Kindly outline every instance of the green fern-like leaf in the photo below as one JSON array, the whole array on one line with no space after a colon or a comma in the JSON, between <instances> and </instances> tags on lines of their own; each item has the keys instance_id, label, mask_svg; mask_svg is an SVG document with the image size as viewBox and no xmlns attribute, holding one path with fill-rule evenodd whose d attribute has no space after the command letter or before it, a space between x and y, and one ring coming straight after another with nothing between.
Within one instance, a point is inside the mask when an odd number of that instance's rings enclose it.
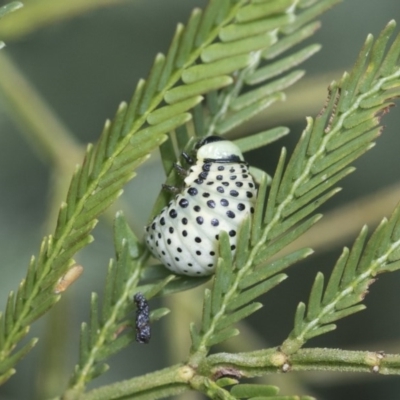
<instances>
[{"instance_id":1,"label":"green fern-like leaf","mask_svg":"<svg viewBox=\"0 0 400 400\"><path fill-rule=\"evenodd\" d=\"M389 99L399 95L391 90L398 87L400 70L396 64L399 53L399 39L395 40L387 54L382 50L396 25L391 21L374 44L373 39L369 37L352 72L344 77L340 83L331 85L329 98L326 105L315 121L310 119L290 160L285 167L286 153L283 149L270 189L267 204L265 208L266 186L265 179L261 182L251 230L243 226L238 242L241 249L233 261L228 255L229 248L225 244L222 235L220 253L221 259L217 270L211 295L205 298L202 326L193 343L192 354L205 353L210 346L237 333L231 326L241 318L238 309L246 316L258 309L251 302L286 278L282 270L310 254L310 250L306 249L275 262L267 262L271 257L315 223L320 217L314 211L338 191L333 186L354 169L348 165L372 147L373 141L380 133L379 114L387 109ZM304 305L300 305L296 317L296 337L300 344L307 338L335 329L330 318L322 312L323 276L318 275L311 292L307 314ZM339 318L362 309L363 305L358 305L375 270L361 282L357 291L350 296L338 301L335 317ZM324 323L317 324L315 320L320 314L325 316ZM380 99L371 103L366 100L378 97ZM341 92L346 94L346 101L340 96ZM211 306L206 305L207 299L211 299ZM349 280L350 273L346 273L345 280ZM395 262L390 269L398 268ZM363 108L363 104L368 104L368 108ZM375 70L371 79L371 70ZM370 53L367 49L375 49ZM394 227L395 222L388 225Z\"/></svg>"},{"instance_id":2,"label":"green fern-like leaf","mask_svg":"<svg viewBox=\"0 0 400 400\"><path fill-rule=\"evenodd\" d=\"M166 56L160 54L156 58L146 81L140 81L129 104L121 103L112 122L107 121L99 140L95 146L89 145L82 166L77 168L71 182L66 201L61 206L54 235L44 238L38 257L32 260L27 278L22 284L16 297L19 301L15 304L12 298L2 321L7 323L0 349L0 363L6 359L27 331L28 325L45 312L60 298L54 291L55 285L74 264L73 255L94 240L89 234L96 223L96 219L122 192L122 188L135 174L134 170L145 161L151 151L160 146L167 138L166 134L186 124L192 117L188 111L200 101L202 95L219 90L234 83L231 74L239 68L244 68L253 59L247 55L252 51L261 51L272 42L273 32L277 25L252 28L247 23L238 23L237 14L248 5L248 1L211 0L204 12L198 9L193 12L186 27L179 25ZM0 367L0 376L8 373ZM281 22L286 19L291 18L283 16ZM200 63L205 67L199 69Z\"/></svg>"},{"instance_id":3,"label":"green fern-like leaf","mask_svg":"<svg viewBox=\"0 0 400 400\"><path fill-rule=\"evenodd\" d=\"M335 321L365 309L364 305L360 304L368 291L368 287L375 281L376 275L385 272L390 272L400 269L400 233L398 227L400 223L400 204L389 220L384 219L367 242L367 227L362 229L351 250L344 249L335 266L324 291L324 275L318 272L312 288L306 312L306 307L304 303L300 303L296 311L294 329L282 346L282 350L288 354L298 350L308 339L330 331L336 328Z\"/></svg>"},{"instance_id":4,"label":"green fern-like leaf","mask_svg":"<svg viewBox=\"0 0 400 400\"><path fill-rule=\"evenodd\" d=\"M194 108L193 117L195 137L209 136L215 134L224 135L237 126L264 110L275 102L285 100L284 90L299 80L305 73L300 70L292 71L282 77L281 75L297 66L311 56L319 49L319 45L311 45L292 55L277 60L277 58L312 35L319 27L319 22L309 22L339 1L335 0L325 0L306 5L301 5L294 1L268 2L264 4L243 2L243 7L239 9L232 24L225 26L219 34L220 42L212 45L207 51L202 52L201 57L203 64L192 67L185 71L182 76L190 85L200 81L202 86L209 77L206 73L215 74L214 70L222 68L228 73L234 72L234 83L219 90L210 91L206 97L206 102L199 104ZM164 145L160 150L167 178L166 184L179 187L180 178L172 168L173 163L183 150L190 151L194 142L189 129L184 126L177 128L175 133L177 148L174 158L172 143ZM234 141L244 152L260 147L278 139L289 131L282 127ZM167 194L161 193L154 207L150 218L154 217L171 199ZM250 48L246 41L255 40ZM252 49L251 57L245 54Z\"/></svg>"},{"instance_id":5,"label":"green fern-like leaf","mask_svg":"<svg viewBox=\"0 0 400 400\"><path fill-rule=\"evenodd\" d=\"M138 291L137 285L144 265L148 257L147 251L141 246L125 220L122 213L117 213L114 225L114 234L117 259L110 262L103 299L102 306L100 307L97 294L93 293L91 298L90 321L82 324L79 364L75 367L73 376L70 382L69 392L75 393L81 391L87 383L105 372L108 368L105 360L130 344L135 338L136 333L132 314L133 308L133 294ZM167 276L160 282L147 291L146 296L148 300L158 293L175 276ZM170 311L164 308L160 308L152 311L150 317L151 321L155 321L166 315Z\"/></svg>"}]
</instances>

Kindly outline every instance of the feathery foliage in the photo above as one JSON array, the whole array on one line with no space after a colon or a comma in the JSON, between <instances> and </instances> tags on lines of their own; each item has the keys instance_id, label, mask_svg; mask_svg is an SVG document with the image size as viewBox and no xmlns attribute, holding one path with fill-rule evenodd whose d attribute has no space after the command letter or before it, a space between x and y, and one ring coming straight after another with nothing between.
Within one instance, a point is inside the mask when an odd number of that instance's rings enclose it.
<instances>
[{"instance_id":1,"label":"feathery foliage","mask_svg":"<svg viewBox=\"0 0 400 400\"><path fill-rule=\"evenodd\" d=\"M149 266L149 252L130 229L121 213L117 214L114 226L116 258L110 262L101 307L96 293L91 296L90 322L82 324L79 360L64 398L101 399L114 398L157 399L191 388L218 399L312 399L306 396L280 396L276 387L264 385L237 384L240 378L304 367L309 359L324 359L319 351L305 351L300 348L308 339L335 329L334 321L364 309L361 303L376 274L400 269L400 206L396 208L391 218L383 221L367 242L367 228L362 230L351 250L344 249L325 288L323 275L319 273L312 287L308 304L300 303L296 311L294 329L281 347L244 354L207 356L210 348L238 334L235 324L263 307L257 299L286 279L286 269L311 254L313 250L305 248L277 258L276 254L304 233L321 218L316 209L338 192L336 184L355 169L350 164L370 149L381 132L380 117L392 105L391 100L400 96L400 35L386 48L396 24L391 21L376 40L369 36L352 71L330 86L327 102L316 119L308 118L306 127L289 161L283 148L273 179L254 169L259 185L254 215L239 227L236 253L233 258L227 232L220 233L218 264L211 288L205 289L200 327L190 326L192 345L188 362L144 377L84 393L86 384L107 370L106 359L126 347L134 340L132 295L140 291L147 299L195 287L209 279L174 276L161 265ZM312 21L339 0L210 0L205 10L194 9L186 26L178 25L167 55L158 54L147 79L139 82L129 104L122 103L112 121L107 121L98 143L88 145L82 165L76 167L65 202L61 206L54 234L44 238L38 257L32 257L26 277L16 292L10 294L4 315L0 316L0 383L5 382L14 372L14 366L36 343L36 338L16 349L29 330L30 324L51 308L71 282L78 277L73 256L93 240L91 234L99 215L121 195L123 186L135 176L135 169L149 157L150 152L159 147L167 177L167 184L176 184L180 180L172 166L181 150L191 150L196 138L216 134L223 135L277 101L285 99L282 91L302 77L303 70L291 70L319 50L319 45L310 45L289 55L280 56L313 34L320 24ZM287 134L287 129L279 127L235 141L243 152L263 146ZM362 368L381 368L380 356L376 356L372 362L362 355L353 353L346 360L357 359ZM152 214L157 213L169 200L169 194L160 193ZM167 314L169 309L158 308L149 317L155 321ZM389 370L398 373L399 357L387 361Z\"/></svg>"},{"instance_id":2,"label":"feathery foliage","mask_svg":"<svg viewBox=\"0 0 400 400\"><path fill-rule=\"evenodd\" d=\"M309 118L308 123L289 161L285 166L286 153L283 149L266 201L266 180L261 181L252 227L248 221L244 223L238 236L238 250L234 261L230 255L229 242L222 235L220 251L221 257L211 292L205 291L201 329L199 333L192 327L193 354L204 353L211 346L238 334L233 324L257 310L262 305L252 301L278 284L287 277L281 271L312 253L311 249L303 249L272 262L268 260L308 229L319 219L320 215L313 215L318 207L337 193L336 183L355 169L349 165L373 146L373 142L380 133L379 115L388 109L391 99L399 96L399 80L400 72L396 64L399 53L399 35L386 55L383 50L395 27L394 22L390 22L375 42L369 36L351 73L345 75L339 84L332 83L327 103L315 121ZM360 282L352 282L356 287L348 300L342 299L343 294L333 295L331 287L327 298L321 303L323 282L322 275L318 275L311 293L307 317L303 322L305 306L301 303L296 314L296 326L293 334L299 342L332 329L334 325L327 322L363 309L363 305L354 305L361 300L375 269ZM332 297L338 300L336 316L328 315L324 307L331 308ZM318 324L315 320L320 313L323 320ZM354 262L349 270L355 269ZM336 272L335 281L340 272Z\"/></svg>"},{"instance_id":3,"label":"feathery foliage","mask_svg":"<svg viewBox=\"0 0 400 400\"><path fill-rule=\"evenodd\" d=\"M81 339L79 363L76 367L70 384L71 390L79 390L88 382L106 371L109 367L103 361L128 345L135 339L135 328L132 324L132 316L133 304L132 295L139 281L141 272L149 255L141 249L141 245L127 224L122 214L118 212L114 225L114 232L116 252L116 260L110 260L102 304L100 308L97 294L93 293L91 299L91 310L89 324L83 323L81 330ZM174 276L170 275L164 279L162 283L146 294L147 300L158 293ZM151 312L150 318L153 322L168 314L169 310L164 308L159 308Z\"/></svg>"},{"instance_id":4,"label":"feathery foliage","mask_svg":"<svg viewBox=\"0 0 400 400\"><path fill-rule=\"evenodd\" d=\"M351 250L345 248L337 261L324 292L324 274L318 273L316 277L310 295L306 314L306 307L305 303L300 303L296 311L294 329L282 346L282 350L287 354L297 351L308 339L336 329L335 321L365 309L364 305L360 304L368 292L368 288L375 280L376 275L385 272L391 272L400 269L400 205L398 205L390 219L384 219L366 244L366 240L368 231L366 226L362 229Z\"/></svg>"},{"instance_id":5,"label":"feathery foliage","mask_svg":"<svg viewBox=\"0 0 400 400\"><path fill-rule=\"evenodd\" d=\"M261 83L278 75L277 71L255 79L251 78L263 58L272 58L311 35L319 25L315 23L303 28L300 24L301 32L296 32L298 37L291 32L283 35L286 44L284 48L278 49L273 48L271 52L264 54L265 48L271 48L272 43L276 46L282 39L277 37L276 32L277 28L285 26L293 19L294 13L289 19L291 1L282 3L278 8L274 7L263 15L262 26L259 19L260 14L249 16L242 22L239 11L235 18L235 23L228 25L226 29L231 28L244 30L237 38L224 38L223 31L219 33L219 38L227 43L228 50L224 51L224 43L211 44L210 49L216 48L214 57L211 51L201 53L201 60L208 62L185 69L181 79L190 86L184 90L204 90L205 80L214 79L218 74L235 72L251 64L251 68L247 68L242 77L236 80L234 87L227 88L225 92L218 92L214 87L208 96L206 109L200 103L202 99L200 93L180 94L181 87L173 89L166 94L165 100L173 104L164 106L149 114L147 121L151 125L162 123L174 114L194 107L197 108L197 118L194 122L196 134L200 136L208 133L199 131L199 126L215 129L218 134L222 134L219 123L226 122L230 118L236 118L236 125L229 122L231 128L255 115L253 102L242 102L246 106L233 105L235 101L241 101L240 93L244 85L253 85ZM172 277L161 264L144 270L143 284L138 287L138 291L163 295L192 288L206 282L209 278ZM175 65L179 65L181 61L179 55L188 44L194 40L194 35L203 35L202 31L205 18L217 18L218 1L210 3L202 19L198 20L197 10L193 14L183 34L181 26L177 29L183 37L182 42L178 43L175 37L170 47L164 67L172 69L173 58L176 57ZM277 99L284 99L282 90L293 83L304 74L301 70L272 82L262 85L265 89L262 95L257 95L265 106L256 108L257 113ZM279 138L289 131L285 128L276 128L269 131L259 133L250 138L237 140L237 144L245 151L267 144ZM286 70L294 67L313 54L320 47L313 45L285 60ZM175 160L172 140L160 144L164 168L168 172L172 170L172 165ZM187 147L189 137L187 127L182 126L175 131L179 150L184 149L178 145ZM239 320L257 309L260 305L252 306L252 311L247 314L242 312L235 317ZM260 25L257 29L261 36L253 39L254 31L250 28L256 24ZM246 6L242 8L247 12L259 10L259 6ZM161 202L157 203L156 210L165 204L165 195L161 194ZM254 50L251 55L236 55L249 51L249 43L254 40L250 50ZM151 74L159 75L161 70L153 68ZM324 10L336 2L330 1L325 4ZM238 118L240 109L248 110ZM218 114L212 114L209 104ZM161 73L160 82L165 79ZM73 387L79 386L75 380ZM251 37L244 42L246 35ZM193 86L199 81L201 85ZM267 35L271 40L266 40ZM253 111L249 114L251 107ZM195 29L199 30L196 34Z\"/></svg>"},{"instance_id":6,"label":"feathery foliage","mask_svg":"<svg viewBox=\"0 0 400 400\"><path fill-rule=\"evenodd\" d=\"M244 78L254 71L261 57L274 57L263 52L277 44L278 32L285 30L285 45L273 51L275 55L297 43L314 32L318 25L302 27L338 0L327 0L316 2L296 17L297 1L273 2L268 6L247 1L212 0L204 11L194 9L186 27L179 25L166 56L158 54L146 81L140 80L131 101L120 105L112 122L107 120L97 145L88 145L82 166L77 166L70 185L66 200L61 206L54 234L44 238L38 256L32 258L26 278L21 284L16 294L10 295L6 311L0 322L2 334L0 345L0 379L10 376L12 367L35 343L35 339L11 357L14 347L27 333L31 323L51 308L61 297L55 287L75 264L73 256L94 239L90 234L97 222L97 217L121 195L123 186L135 176L135 169L147 159L151 151L161 145L167 138L166 134L176 129L180 143L184 143L184 134L179 135L179 126L185 132L184 124L191 119L190 109L194 107L194 115L200 116L196 106L203 99L202 95L209 94L208 105L222 101L222 113L212 114L205 135L215 128L221 133L234 126L232 119L236 115L227 113L227 107L231 98L236 100L233 111L241 113L241 122L255 114L249 110L250 102L238 96ZM258 93L257 111L283 96L279 91L296 81L303 73L297 72L276 81L272 88L265 85L265 91ZM290 61L290 65L295 66L317 50L313 47L296 56ZM233 89L225 91L218 100L217 91L234 83ZM296 39L289 34L298 28L302 30ZM241 70L247 70L236 82L233 77ZM199 118L195 118L194 124L199 130ZM299 10L304 6L299 2Z\"/></svg>"}]
</instances>

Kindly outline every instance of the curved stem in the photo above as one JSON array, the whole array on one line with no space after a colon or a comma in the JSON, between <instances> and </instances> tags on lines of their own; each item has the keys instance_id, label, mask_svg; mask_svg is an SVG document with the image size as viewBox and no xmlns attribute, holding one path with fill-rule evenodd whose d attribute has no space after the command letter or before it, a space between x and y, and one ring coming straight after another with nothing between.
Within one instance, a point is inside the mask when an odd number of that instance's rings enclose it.
<instances>
[{"instance_id":1,"label":"curved stem","mask_svg":"<svg viewBox=\"0 0 400 400\"><path fill-rule=\"evenodd\" d=\"M151 398L156 399L181 393L192 388L199 390L205 393L219 391L223 398L229 399L229 393L216 386L213 382L222 376L251 377L259 376L271 373L297 371L318 371L355 372L369 372L387 375L400 375L400 354L385 354L380 352L358 351L349 351L337 349L317 348L301 349L295 354L288 356L281 352L278 347L268 349L238 354L222 353L209 356L197 371L187 365L180 364L158 371L110 385L95 389L79 396L70 392L62 400L103 400L128 398L134 398L138 400Z\"/></svg>"},{"instance_id":2,"label":"curved stem","mask_svg":"<svg viewBox=\"0 0 400 400\"><path fill-rule=\"evenodd\" d=\"M119 399L128 397L137 400L144 398L157 399L181 393L186 390L190 389L190 381L194 375L194 370L184 364L179 364L174 366L158 371L106 386L92 390L80 396L78 400L100 400ZM77 399L71 393L69 397L64 397L63 400L68 400Z\"/></svg>"}]
</instances>

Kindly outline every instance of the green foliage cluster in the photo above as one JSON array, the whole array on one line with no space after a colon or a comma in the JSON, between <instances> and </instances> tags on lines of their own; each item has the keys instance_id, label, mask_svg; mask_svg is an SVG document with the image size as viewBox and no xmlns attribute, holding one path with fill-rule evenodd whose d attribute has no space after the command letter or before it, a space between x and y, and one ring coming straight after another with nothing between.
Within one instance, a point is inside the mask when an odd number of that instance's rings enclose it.
<instances>
[{"instance_id":1,"label":"green foliage cluster","mask_svg":"<svg viewBox=\"0 0 400 400\"><path fill-rule=\"evenodd\" d=\"M82 325L79 359L63 399L156 399L194 389L216 399L309 399L309 397L281 396L275 386L238 383L240 379L280 371L325 368L398 374L399 357L360 352L320 349L301 349L309 339L335 329L337 320L364 309L362 301L377 274L400 269L400 206L389 220L384 220L368 240L365 226L350 250L344 249L325 287L322 273L317 274L307 305L300 302L295 314L294 328L280 347L239 354L208 354L212 347L239 333L236 324L262 307L256 299L274 288L287 277L284 270L313 253L308 247L280 257L279 252L313 226L322 217L315 211L339 190L335 185L355 169L350 165L373 146L381 131L380 117L400 94L400 35L388 46L396 25L391 21L376 40L369 35L352 71L330 85L327 102L315 120L310 117L291 158L283 148L273 178L253 168L260 185L254 215L240 226L236 253L233 258L226 232L220 235L218 266L210 287L205 289L202 318L198 328L194 322L190 328L192 344L187 362L151 374L86 392L86 385L107 370L107 359L130 344L135 337L132 315L132 296L140 291L149 299L198 286L209 279L174 276L161 265L149 265L149 252L128 226L122 213L117 213L114 225L116 257L110 262L101 303L97 294L91 296L90 321ZM87 146L84 160L73 175L66 200L61 206L54 234L44 238L38 256L32 258L26 277L16 292L10 294L6 309L0 320L0 382L4 382L15 372L14 365L36 344L36 338L17 349L19 342L27 335L30 325L53 306L76 277L74 255L93 240L91 234L99 215L121 195L124 185L134 177L136 168L147 160L151 151L160 148L168 185L180 182L173 165L182 150L191 150L197 138L214 134L223 135L286 96L282 92L302 77L303 71L295 68L319 49L314 43L292 53L292 48L313 34L319 26L316 17L339 1L335 0L210 0L205 10L194 9L186 26L178 25L166 56L158 54L147 79L139 82L129 104L121 103L112 121L107 121L97 144ZM235 141L243 152L266 145L288 133L286 128L278 127ZM153 210L153 216L169 201L169 193L160 193ZM169 313L168 308L152 310L150 317L152 323Z\"/></svg>"}]
</instances>

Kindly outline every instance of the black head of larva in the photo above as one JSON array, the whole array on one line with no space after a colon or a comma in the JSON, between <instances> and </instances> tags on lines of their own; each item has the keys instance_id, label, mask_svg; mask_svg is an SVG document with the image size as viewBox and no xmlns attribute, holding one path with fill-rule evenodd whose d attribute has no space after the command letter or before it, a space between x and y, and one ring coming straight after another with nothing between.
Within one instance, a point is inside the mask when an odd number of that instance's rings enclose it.
<instances>
[{"instance_id":1,"label":"black head of larva","mask_svg":"<svg viewBox=\"0 0 400 400\"><path fill-rule=\"evenodd\" d=\"M196 145L195 144L195 149L197 150L201 147L207 144L216 142L220 141L224 141L227 140L223 138L215 135L216 136L209 136L202 139L198 141Z\"/></svg>"},{"instance_id":2,"label":"black head of larva","mask_svg":"<svg viewBox=\"0 0 400 400\"><path fill-rule=\"evenodd\" d=\"M197 160L200 160L206 162L229 163L233 163L240 162L244 161L243 155L238 147L232 142L218 136L210 136L200 140L195 147Z\"/></svg>"}]
</instances>

